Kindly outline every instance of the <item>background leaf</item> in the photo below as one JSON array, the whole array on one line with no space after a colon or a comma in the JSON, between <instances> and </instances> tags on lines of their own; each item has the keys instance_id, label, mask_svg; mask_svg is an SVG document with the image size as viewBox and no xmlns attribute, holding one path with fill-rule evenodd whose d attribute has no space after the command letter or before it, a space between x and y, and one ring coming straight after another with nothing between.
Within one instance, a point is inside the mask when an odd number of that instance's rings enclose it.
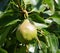
<instances>
[{"instance_id":1,"label":"background leaf","mask_svg":"<svg viewBox=\"0 0 60 53\"><path fill-rule=\"evenodd\" d=\"M53 21L54 21L58 24L60 25L60 20L59 16L51 16L53 17L49 17L53 19Z\"/></svg>"},{"instance_id":2,"label":"background leaf","mask_svg":"<svg viewBox=\"0 0 60 53\"><path fill-rule=\"evenodd\" d=\"M7 51L1 48L0 49L0 53L9 53Z\"/></svg>"},{"instance_id":3,"label":"background leaf","mask_svg":"<svg viewBox=\"0 0 60 53\"><path fill-rule=\"evenodd\" d=\"M8 27L0 31L0 45L4 43L8 34L9 31L11 27L12 26ZM2 32L1 33L1 31L2 31Z\"/></svg>"}]
</instances>

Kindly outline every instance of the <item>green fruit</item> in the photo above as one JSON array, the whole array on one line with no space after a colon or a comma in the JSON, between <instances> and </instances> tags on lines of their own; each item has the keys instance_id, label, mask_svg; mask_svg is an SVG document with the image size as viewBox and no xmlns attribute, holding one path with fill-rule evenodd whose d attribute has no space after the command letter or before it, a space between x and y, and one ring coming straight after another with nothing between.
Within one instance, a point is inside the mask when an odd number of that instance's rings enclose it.
<instances>
[{"instance_id":1,"label":"green fruit","mask_svg":"<svg viewBox=\"0 0 60 53\"><path fill-rule=\"evenodd\" d=\"M16 32L17 39L21 42L26 42L30 41L35 38L36 38L37 34L37 31L35 26L31 24L29 20L27 19L25 19L22 24L18 26L18 28Z\"/></svg>"}]
</instances>

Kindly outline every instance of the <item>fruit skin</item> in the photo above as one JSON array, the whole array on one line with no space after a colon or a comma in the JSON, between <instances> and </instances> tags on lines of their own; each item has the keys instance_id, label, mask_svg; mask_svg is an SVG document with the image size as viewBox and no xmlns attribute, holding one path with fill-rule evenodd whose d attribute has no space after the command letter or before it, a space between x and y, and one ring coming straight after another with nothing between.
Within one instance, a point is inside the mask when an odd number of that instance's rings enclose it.
<instances>
[{"instance_id":1,"label":"fruit skin","mask_svg":"<svg viewBox=\"0 0 60 53\"><path fill-rule=\"evenodd\" d=\"M16 32L16 36L19 41L23 43L25 43L32 40L32 39L36 38L37 34L37 30L35 26L30 23L28 19L25 19L22 24L18 26L18 28Z\"/></svg>"}]
</instances>

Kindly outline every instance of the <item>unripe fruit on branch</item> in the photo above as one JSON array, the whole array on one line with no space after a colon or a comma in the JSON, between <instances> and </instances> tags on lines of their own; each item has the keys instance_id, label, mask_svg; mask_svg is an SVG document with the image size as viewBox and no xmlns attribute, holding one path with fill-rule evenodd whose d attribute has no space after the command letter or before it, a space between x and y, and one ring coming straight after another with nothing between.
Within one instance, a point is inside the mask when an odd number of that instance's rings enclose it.
<instances>
[{"instance_id":1,"label":"unripe fruit on branch","mask_svg":"<svg viewBox=\"0 0 60 53\"><path fill-rule=\"evenodd\" d=\"M29 20L27 19L25 19L22 24L18 26L18 28L16 32L16 36L18 40L18 41L26 43L24 42L28 41L27 42L32 40L32 39L36 38L37 34L37 30L35 26L31 24Z\"/></svg>"}]
</instances>

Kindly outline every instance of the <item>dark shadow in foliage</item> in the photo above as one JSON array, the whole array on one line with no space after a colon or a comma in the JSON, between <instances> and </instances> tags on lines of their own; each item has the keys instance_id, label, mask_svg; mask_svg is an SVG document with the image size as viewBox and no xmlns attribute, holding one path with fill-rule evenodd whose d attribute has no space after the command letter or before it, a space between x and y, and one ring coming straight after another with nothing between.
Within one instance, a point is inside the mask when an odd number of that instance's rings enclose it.
<instances>
[{"instance_id":1,"label":"dark shadow in foliage","mask_svg":"<svg viewBox=\"0 0 60 53\"><path fill-rule=\"evenodd\" d=\"M16 20L18 16L15 12L14 14L11 13L7 14L5 14L0 20L0 26L3 26L14 20Z\"/></svg>"}]
</instances>

